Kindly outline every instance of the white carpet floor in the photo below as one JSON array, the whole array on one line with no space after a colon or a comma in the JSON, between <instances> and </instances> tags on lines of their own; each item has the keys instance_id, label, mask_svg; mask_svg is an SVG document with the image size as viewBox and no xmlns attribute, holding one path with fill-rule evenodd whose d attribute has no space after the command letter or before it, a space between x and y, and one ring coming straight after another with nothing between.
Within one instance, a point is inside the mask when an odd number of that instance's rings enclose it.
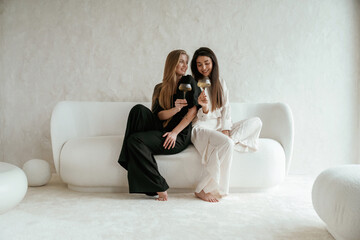
<instances>
[{"instance_id":1,"label":"white carpet floor","mask_svg":"<svg viewBox=\"0 0 360 240\"><path fill-rule=\"evenodd\" d=\"M2 240L83 239L89 240L94 239L227 239L260 240L328 240L334 239L327 231L324 224L313 209L311 199L311 188L315 178L308 176L291 175L277 188L267 192L255 193L232 193L218 203L208 203L195 198L193 193L169 193L169 202L159 202L149 197L124 193L81 193L68 190L64 184L60 182L57 176L53 175L51 182L47 185L42 187L30 187L23 201L16 207L0 216L0 239Z\"/></svg>"}]
</instances>

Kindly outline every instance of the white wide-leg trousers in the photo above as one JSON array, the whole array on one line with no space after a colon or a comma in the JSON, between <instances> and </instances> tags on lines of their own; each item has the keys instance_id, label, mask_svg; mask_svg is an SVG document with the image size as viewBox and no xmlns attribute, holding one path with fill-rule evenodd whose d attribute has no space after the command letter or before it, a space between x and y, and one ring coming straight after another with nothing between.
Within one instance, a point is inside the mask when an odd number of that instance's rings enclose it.
<instances>
[{"instance_id":1,"label":"white wide-leg trousers","mask_svg":"<svg viewBox=\"0 0 360 240\"><path fill-rule=\"evenodd\" d=\"M200 154L202 158L203 169L201 174L199 177L199 182L195 190L198 194L202 189L206 193L210 192L214 194L227 195L229 192L230 171L234 146L237 151L247 152L248 151L255 151L257 148L257 144L262 125L260 118L249 118L233 124L233 127L230 132L231 138L219 131L195 126L192 131L192 142Z\"/></svg>"}]
</instances>

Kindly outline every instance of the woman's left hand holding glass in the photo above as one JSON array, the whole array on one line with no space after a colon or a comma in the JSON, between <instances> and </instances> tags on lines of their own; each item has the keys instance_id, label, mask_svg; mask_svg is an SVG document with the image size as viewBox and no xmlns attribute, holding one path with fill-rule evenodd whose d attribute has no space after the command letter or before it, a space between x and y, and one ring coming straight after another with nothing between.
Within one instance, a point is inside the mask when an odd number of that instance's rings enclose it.
<instances>
[{"instance_id":1,"label":"woman's left hand holding glass","mask_svg":"<svg viewBox=\"0 0 360 240\"><path fill-rule=\"evenodd\" d=\"M179 110L177 111L181 111L182 108L187 106L188 105L186 99L176 99L175 103L175 107Z\"/></svg>"}]
</instances>

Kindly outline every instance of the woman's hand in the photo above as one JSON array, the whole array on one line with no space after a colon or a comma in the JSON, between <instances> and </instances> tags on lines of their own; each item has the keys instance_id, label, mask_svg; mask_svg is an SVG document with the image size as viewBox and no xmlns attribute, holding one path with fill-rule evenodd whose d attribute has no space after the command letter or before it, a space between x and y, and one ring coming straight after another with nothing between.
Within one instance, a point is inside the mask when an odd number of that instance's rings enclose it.
<instances>
[{"instance_id":1,"label":"woman's hand","mask_svg":"<svg viewBox=\"0 0 360 240\"><path fill-rule=\"evenodd\" d=\"M166 120L167 120L172 117L176 114L181 111L182 108L188 105L186 99L176 99L175 104L175 106L169 109L160 111L158 114L157 113L159 119L163 121Z\"/></svg>"},{"instance_id":2,"label":"woman's hand","mask_svg":"<svg viewBox=\"0 0 360 240\"><path fill-rule=\"evenodd\" d=\"M176 141L177 137L177 134L173 132L166 132L163 136L163 137L167 137L166 138L163 145L165 149L167 149L174 148L175 146Z\"/></svg>"},{"instance_id":3,"label":"woman's hand","mask_svg":"<svg viewBox=\"0 0 360 240\"><path fill-rule=\"evenodd\" d=\"M205 90L203 90L199 96L198 99L198 103L203 107L207 105L208 104L208 100L206 94L205 95Z\"/></svg>"},{"instance_id":4,"label":"woman's hand","mask_svg":"<svg viewBox=\"0 0 360 240\"><path fill-rule=\"evenodd\" d=\"M230 131L228 130L222 130L222 133L228 136L229 138L230 136Z\"/></svg>"},{"instance_id":5,"label":"woman's hand","mask_svg":"<svg viewBox=\"0 0 360 240\"><path fill-rule=\"evenodd\" d=\"M208 106L208 99L205 93L205 90L203 90L199 96L198 98L198 102L202 107L204 113L207 113L209 111Z\"/></svg>"},{"instance_id":6,"label":"woman's hand","mask_svg":"<svg viewBox=\"0 0 360 240\"><path fill-rule=\"evenodd\" d=\"M176 99L175 103L175 107L176 107L178 111L181 111L182 108L188 105L186 99Z\"/></svg>"}]
</instances>

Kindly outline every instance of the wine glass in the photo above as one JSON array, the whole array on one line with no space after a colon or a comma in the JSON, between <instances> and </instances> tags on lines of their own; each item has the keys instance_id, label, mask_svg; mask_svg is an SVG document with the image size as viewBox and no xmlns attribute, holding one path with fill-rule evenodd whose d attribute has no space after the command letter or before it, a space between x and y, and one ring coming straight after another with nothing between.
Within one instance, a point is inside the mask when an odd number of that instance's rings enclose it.
<instances>
[{"instance_id":1,"label":"wine glass","mask_svg":"<svg viewBox=\"0 0 360 240\"><path fill-rule=\"evenodd\" d=\"M209 77L205 77L203 78L198 80L197 86L201 88L203 90L206 88L211 86L211 83Z\"/></svg>"},{"instance_id":2,"label":"wine glass","mask_svg":"<svg viewBox=\"0 0 360 240\"><path fill-rule=\"evenodd\" d=\"M187 83L181 83L179 86L179 90L182 91L183 91L183 97L185 100L186 96L186 92L191 91L192 89L191 84Z\"/></svg>"}]
</instances>

